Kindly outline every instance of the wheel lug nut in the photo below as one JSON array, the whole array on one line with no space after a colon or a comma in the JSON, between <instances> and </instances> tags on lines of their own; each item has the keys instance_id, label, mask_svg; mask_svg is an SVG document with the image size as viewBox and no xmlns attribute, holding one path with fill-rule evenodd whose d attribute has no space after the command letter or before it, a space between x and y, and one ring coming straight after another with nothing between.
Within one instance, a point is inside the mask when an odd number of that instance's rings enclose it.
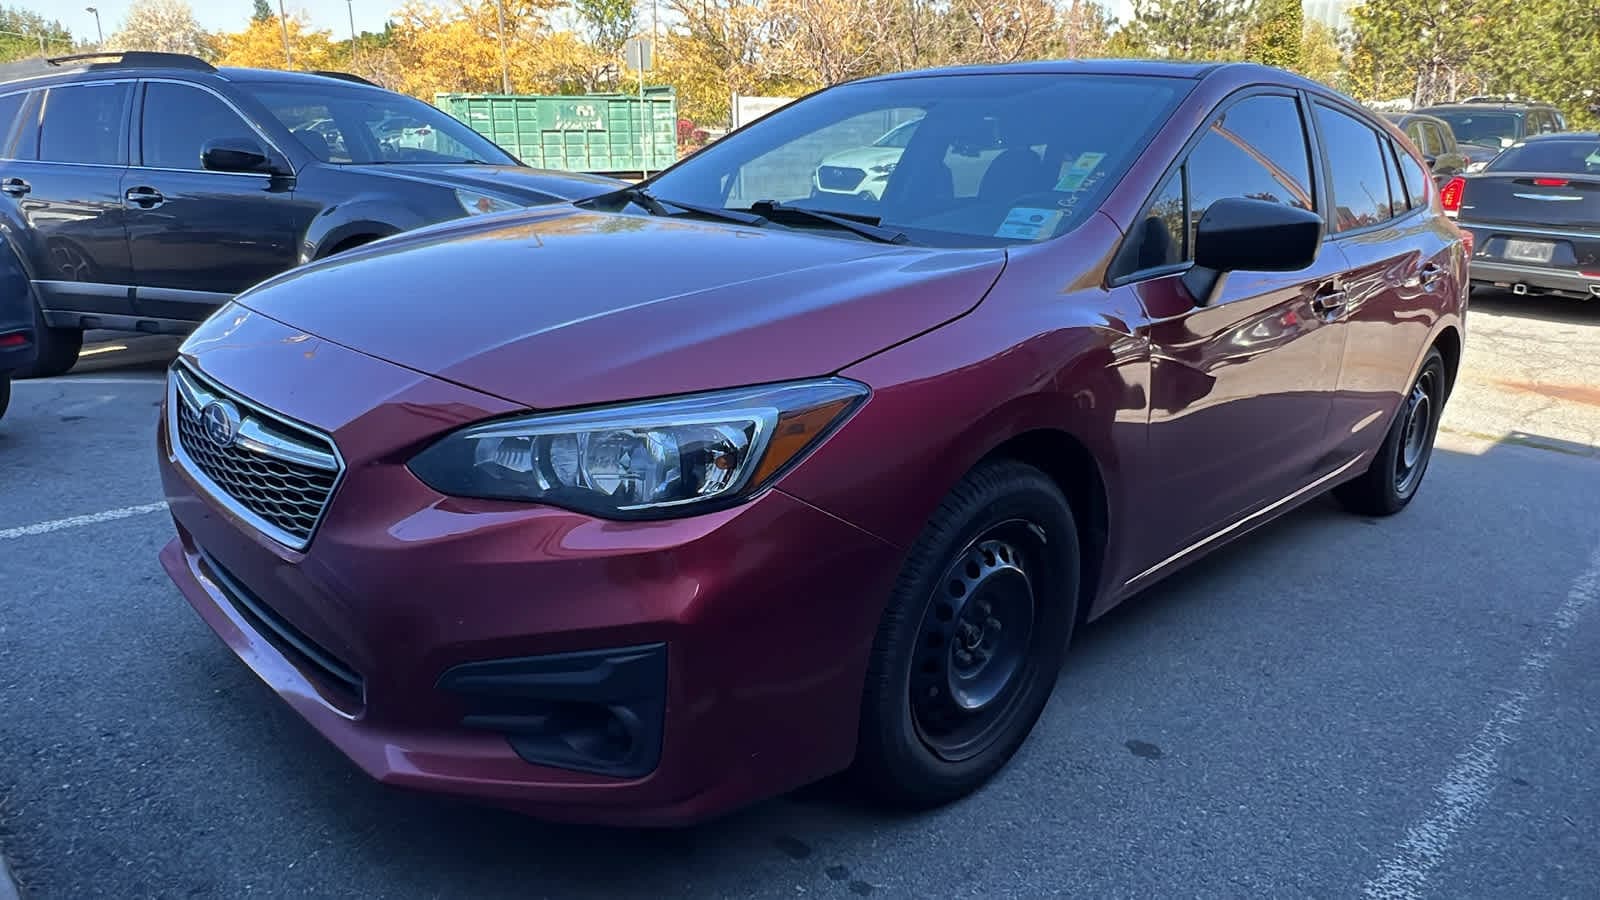
<instances>
[{"instance_id":1,"label":"wheel lug nut","mask_svg":"<svg viewBox=\"0 0 1600 900\"><path fill-rule=\"evenodd\" d=\"M939 694L939 689L935 686L928 688L928 696L931 698L937 698Z\"/></svg>"}]
</instances>

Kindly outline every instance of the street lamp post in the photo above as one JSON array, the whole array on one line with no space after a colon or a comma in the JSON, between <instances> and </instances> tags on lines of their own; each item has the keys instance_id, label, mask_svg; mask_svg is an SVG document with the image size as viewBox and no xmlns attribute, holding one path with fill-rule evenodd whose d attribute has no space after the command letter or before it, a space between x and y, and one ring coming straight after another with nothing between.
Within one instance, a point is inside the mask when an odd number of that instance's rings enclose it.
<instances>
[{"instance_id":1,"label":"street lamp post","mask_svg":"<svg viewBox=\"0 0 1600 900\"><path fill-rule=\"evenodd\" d=\"M97 34L97 45L103 48L104 42L103 31L101 25L100 15L97 7L92 6L86 7L86 11L92 14L95 18Z\"/></svg>"},{"instance_id":2,"label":"street lamp post","mask_svg":"<svg viewBox=\"0 0 1600 900\"><path fill-rule=\"evenodd\" d=\"M498 37L502 67L502 93L507 94L511 93L509 74L509 65L505 34L505 17L503 0L496 0L496 6L498 21Z\"/></svg>"},{"instance_id":3,"label":"street lamp post","mask_svg":"<svg viewBox=\"0 0 1600 900\"><path fill-rule=\"evenodd\" d=\"M283 0L279 0L280 16L279 15L287 67L292 69L293 65L292 55L286 17Z\"/></svg>"},{"instance_id":4,"label":"street lamp post","mask_svg":"<svg viewBox=\"0 0 1600 900\"><path fill-rule=\"evenodd\" d=\"M354 50L357 37L353 15L353 0L347 0L347 11L349 15L349 19L352 47L352 52Z\"/></svg>"}]
</instances>

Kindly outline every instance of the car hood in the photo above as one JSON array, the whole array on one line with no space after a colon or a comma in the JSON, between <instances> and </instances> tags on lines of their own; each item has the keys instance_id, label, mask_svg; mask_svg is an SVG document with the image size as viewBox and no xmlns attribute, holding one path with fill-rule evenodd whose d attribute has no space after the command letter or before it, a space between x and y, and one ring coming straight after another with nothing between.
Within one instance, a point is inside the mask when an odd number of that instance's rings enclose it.
<instances>
[{"instance_id":1,"label":"car hood","mask_svg":"<svg viewBox=\"0 0 1600 900\"><path fill-rule=\"evenodd\" d=\"M239 296L239 304L298 330L394 363L534 408L557 408L825 375L968 312L983 298L1005 265L1005 251L906 248L809 233L630 215L592 213L564 205L456 221L407 232L278 276Z\"/></svg>"},{"instance_id":2,"label":"car hood","mask_svg":"<svg viewBox=\"0 0 1600 900\"><path fill-rule=\"evenodd\" d=\"M903 149L894 147L862 147L839 152L823 159L819 165L867 169L873 166L897 162L903 153Z\"/></svg>"},{"instance_id":3,"label":"car hood","mask_svg":"<svg viewBox=\"0 0 1600 900\"><path fill-rule=\"evenodd\" d=\"M565 200L585 199L614 191L626 186L625 182L608 177L583 173L536 169L523 166L475 164L418 164L414 165L362 166L369 173L397 179L468 189L519 200L540 201L552 196Z\"/></svg>"}]
</instances>

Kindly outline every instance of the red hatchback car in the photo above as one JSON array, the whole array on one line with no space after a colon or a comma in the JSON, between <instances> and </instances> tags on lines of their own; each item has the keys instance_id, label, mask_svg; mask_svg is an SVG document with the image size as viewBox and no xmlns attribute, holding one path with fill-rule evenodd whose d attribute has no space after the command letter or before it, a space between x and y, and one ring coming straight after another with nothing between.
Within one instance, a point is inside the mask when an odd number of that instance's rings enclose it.
<instances>
[{"instance_id":1,"label":"red hatchback car","mask_svg":"<svg viewBox=\"0 0 1600 900\"><path fill-rule=\"evenodd\" d=\"M273 279L241 295L191 335L171 371L158 452L177 533L161 561L191 604L247 665L363 770L387 783L469 797L550 818L628 824L685 824L850 768L887 801L922 807L966 795L1001 768L1026 738L1052 691L1074 629L1169 573L1328 490L1363 515L1394 514L1415 497L1462 351L1467 258L1415 148L1385 122L1318 84L1260 66L1098 61L915 72L837 85L767 116L640 185L576 204L484 216L401 235ZM899 153L849 154L915 120Z\"/></svg>"}]
</instances>

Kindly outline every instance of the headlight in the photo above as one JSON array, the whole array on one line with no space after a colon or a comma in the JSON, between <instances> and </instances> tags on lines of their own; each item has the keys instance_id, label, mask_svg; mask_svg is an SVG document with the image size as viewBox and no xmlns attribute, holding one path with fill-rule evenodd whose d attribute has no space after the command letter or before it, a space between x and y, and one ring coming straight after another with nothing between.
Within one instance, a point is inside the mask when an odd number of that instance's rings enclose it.
<instances>
[{"instance_id":1,"label":"headlight","mask_svg":"<svg viewBox=\"0 0 1600 900\"><path fill-rule=\"evenodd\" d=\"M539 414L475 425L452 434L415 456L408 468L428 486L446 495L545 503L608 518L650 518L694 514L747 496L800 457L868 395L866 386L844 379L832 378L791 384L748 388L566 413Z\"/></svg>"},{"instance_id":2,"label":"headlight","mask_svg":"<svg viewBox=\"0 0 1600 900\"><path fill-rule=\"evenodd\" d=\"M884 177L893 172L896 167L897 163L887 163L870 167L869 172L873 177Z\"/></svg>"},{"instance_id":3,"label":"headlight","mask_svg":"<svg viewBox=\"0 0 1600 900\"><path fill-rule=\"evenodd\" d=\"M506 199L486 194L461 189L457 189L454 193L463 210L470 215L508 211L521 208L521 205Z\"/></svg>"}]
</instances>

